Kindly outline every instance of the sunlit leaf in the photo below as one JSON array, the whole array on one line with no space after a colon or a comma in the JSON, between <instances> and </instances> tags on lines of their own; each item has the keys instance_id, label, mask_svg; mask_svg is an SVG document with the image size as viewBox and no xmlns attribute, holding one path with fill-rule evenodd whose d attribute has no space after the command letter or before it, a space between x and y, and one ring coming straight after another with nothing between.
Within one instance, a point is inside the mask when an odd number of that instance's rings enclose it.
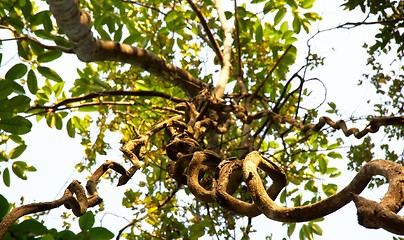
<instances>
[{"instance_id":1,"label":"sunlit leaf","mask_svg":"<svg viewBox=\"0 0 404 240\"><path fill-rule=\"evenodd\" d=\"M320 168L320 172L321 174L325 174L327 169L327 164L328 164L326 159L322 157L321 156L318 160L319 168Z\"/></svg>"},{"instance_id":2,"label":"sunlit leaf","mask_svg":"<svg viewBox=\"0 0 404 240\"><path fill-rule=\"evenodd\" d=\"M274 25L277 25L282 20L286 13L286 9L282 8L281 10L280 8L274 18Z\"/></svg>"},{"instance_id":3,"label":"sunlit leaf","mask_svg":"<svg viewBox=\"0 0 404 240\"><path fill-rule=\"evenodd\" d=\"M17 158L26 150L27 146L28 145L23 144L21 145L20 145L12 149L9 153L9 155L10 159L14 159Z\"/></svg>"},{"instance_id":4,"label":"sunlit leaf","mask_svg":"<svg viewBox=\"0 0 404 240\"><path fill-rule=\"evenodd\" d=\"M75 136L76 130L75 132L75 127L72 121L72 119L69 119L67 122L66 129L69 136L69 137L74 138Z\"/></svg>"},{"instance_id":5,"label":"sunlit leaf","mask_svg":"<svg viewBox=\"0 0 404 240\"><path fill-rule=\"evenodd\" d=\"M29 171L33 172L36 171L36 168L32 166L27 165L27 163L23 161L14 161L12 165L12 170L16 176L23 180L26 180L27 178L25 171Z\"/></svg>"},{"instance_id":6,"label":"sunlit leaf","mask_svg":"<svg viewBox=\"0 0 404 240\"><path fill-rule=\"evenodd\" d=\"M336 193L338 188L339 187L335 184L322 184L322 188L324 193L328 196L330 196Z\"/></svg>"}]
</instances>

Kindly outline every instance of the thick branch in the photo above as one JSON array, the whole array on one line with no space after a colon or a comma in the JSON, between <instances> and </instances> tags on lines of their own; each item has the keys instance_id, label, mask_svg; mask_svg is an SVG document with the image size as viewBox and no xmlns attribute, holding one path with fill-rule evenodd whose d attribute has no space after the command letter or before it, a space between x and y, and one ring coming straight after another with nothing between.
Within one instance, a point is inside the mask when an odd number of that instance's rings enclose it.
<instances>
[{"instance_id":1,"label":"thick branch","mask_svg":"<svg viewBox=\"0 0 404 240\"><path fill-rule=\"evenodd\" d=\"M18 207L10 211L0 223L0 239L2 239L12 224L21 217L30 214L50 210L59 207L64 204L66 208L71 209L76 216L81 216L86 212L88 207L93 207L101 203L102 199L98 195L96 188L96 183L107 170L112 169L121 174L118 185L122 185L126 183L140 167L140 162L134 162L134 165L130 169L126 170L118 163L111 161L107 161L98 168L92 175L88 181L86 187L89 196L87 197L84 189L78 180L73 180L69 185L61 198L50 202L42 202L29 204Z\"/></svg>"},{"instance_id":2,"label":"thick branch","mask_svg":"<svg viewBox=\"0 0 404 240\"><path fill-rule=\"evenodd\" d=\"M232 35L234 28L228 25L222 6L221 0L215 0L215 6L218 13L219 19L221 23L224 34L224 38L223 45L224 48L223 53L223 64L221 69L219 78L215 89L214 90L214 94L216 98L222 98L228 81L230 76L231 65L230 61L231 55L231 51L233 40Z\"/></svg>"},{"instance_id":3,"label":"thick branch","mask_svg":"<svg viewBox=\"0 0 404 240\"><path fill-rule=\"evenodd\" d=\"M338 193L326 199L310 205L295 207L283 207L278 205L269 197L264 188L260 176L257 171L258 166L264 161L258 152L251 152L247 156L243 165L243 175L254 202L257 206L268 218L279 221L286 222L300 222L313 220L327 215L334 212L353 200L352 194L359 194L366 187L372 176L379 175L385 176L389 182L389 189L380 206L392 212L400 210L404 202L403 194L404 186L404 177L402 174L404 167L396 163L384 160L374 160L368 163L360 170L351 183ZM404 223L401 223L402 228Z\"/></svg>"},{"instance_id":4,"label":"thick branch","mask_svg":"<svg viewBox=\"0 0 404 240\"><path fill-rule=\"evenodd\" d=\"M182 69L167 63L164 60L153 53L146 50L125 44L109 41L98 40L94 38L91 29L91 23L90 16L87 12L79 10L78 0L67 0L63 1L53 0L47 0L51 11L56 19L58 26L63 30L73 46L74 51L79 59L86 62L103 61L114 61L127 63L145 70L154 75L179 87L190 96L195 96L201 90L208 86L195 78L189 73Z\"/></svg>"}]
</instances>

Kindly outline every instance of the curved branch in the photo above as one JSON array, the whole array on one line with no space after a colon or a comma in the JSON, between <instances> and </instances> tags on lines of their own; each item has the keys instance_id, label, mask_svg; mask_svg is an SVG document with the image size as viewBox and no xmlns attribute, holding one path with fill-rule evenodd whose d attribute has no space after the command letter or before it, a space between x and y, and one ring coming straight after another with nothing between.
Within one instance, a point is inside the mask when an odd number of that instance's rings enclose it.
<instances>
[{"instance_id":1,"label":"curved branch","mask_svg":"<svg viewBox=\"0 0 404 240\"><path fill-rule=\"evenodd\" d=\"M254 119L258 119L265 116L269 117L273 121L278 124L288 123L296 127L302 131L303 134L309 131L320 131L324 126L326 124L336 130L342 130L346 137L353 135L359 139L363 137L369 133L374 133L378 131L382 126L404 126L404 116L388 116L376 117L372 119L364 129L360 131L358 128L348 128L344 120L339 120L336 122L332 121L329 117L324 116L320 117L317 124L308 123L310 124L305 124L289 116L280 115L268 110L265 110L258 113L249 115L247 121L248 123Z\"/></svg>"},{"instance_id":2,"label":"curved branch","mask_svg":"<svg viewBox=\"0 0 404 240\"><path fill-rule=\"evenodd\" d=\"M166 81L178 86L189 96L195 96L201 90L208 87L207 85L194 77L186 71L180 68L167 63L164 60L153 53L146 50L125 44L111 41L98 40L94 38L91 29L91 21L90 16L87 12L79 10L78 0L68 0L64 1L54 0L47 0L51 11L55 18L59 27L63 30L73 46L74 51L79 59L85 62L106 61L106 60L127 63L140 68Z\"/></svg>"},{"instance_id":3,"label":"curved branch","mask_svg":"<svg viewBox=\"0 0 404 240\"><path fill-rule=\"evenodd\" d=\"M264 188L260 176L257 171L258 166L264 161L259 153L255 151L248 154L243 165L243 175L249 190L254 201L257 206L268 218L279 221L286 222L300 222L313 220L327 215L341 208L354 199L353 194L360 194L374 175L381 175L387 178L389 183L389 190L379 204L376 203L379 209L383 209L390 214L394 214L400 210L404 203L404 170L404 166L396 163L384 160L374 160L366 164L358 173L349 185L335 195L316 203L304 206L292 207L283 207L278 205L269 197ZM360 203L360 198L356 197L356 204L365 208L372 209L367 211L368 215L364 214L360 216L370 222L375 221L373 227L382 227L385 225L373 219L371 216L378 215L375 209L365 203ZM404 222L400 222L398 226L402 229L404 226ZM362 210L359 207L358 211Z\"/></svg>"},{"instance_id":4,"label":"curved branch","mask_svg":"<svg viewBox=\"0 0 404 240\"><path fill-rule=\"evenodd\" d=\"M60 207L62 205L69 199L72 197L72 193L67 189L66 189L63 196L59 199L51 202L45 202L29 204L18 207L10 211L0 223L0 239L2 239L11 225L19 218L28 214L49 210Z\"/></svg>"},{"instance_id":5,"label":"curved branch","mask_svg":"<svg viewBox=\"0 0 404 240\"><path fill-rule=\"evenodd\" d=\"M103 164L95 171L87 182L86 188L89 196L87 197L84 189L78 180L73 180L69 185L61 198L50 202L42 202L29 204L18 207L10 211L0 223L0 239L2 239L11 225L19 218L25 215L50 210L59 207L64 204L66 208L71 209L76 216L81 216L86 212L88 207L93 207L101 203L102 199L98 195L96 188L96 183L100 178L108 169L112 169L121 174L119 181L118 186L125 184L140 167L140 163L138 162L133 165L130 169L126 170L118 163L112 161L108 161Z\"/></svg>"}]
</instances>

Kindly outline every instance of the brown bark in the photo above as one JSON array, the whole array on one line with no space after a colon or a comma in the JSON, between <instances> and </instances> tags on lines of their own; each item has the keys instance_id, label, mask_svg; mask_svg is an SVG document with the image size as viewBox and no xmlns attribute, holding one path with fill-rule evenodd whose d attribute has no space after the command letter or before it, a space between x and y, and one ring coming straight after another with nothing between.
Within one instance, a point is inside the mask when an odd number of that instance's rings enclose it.
<instances>
[{"instance_id":1,"label":"brown bark","mask_svg":"<svg viewBox=\"0 0 404 240\"><path fill-rule=\"evenodd\" d=\"M95 39L91 30L91 22L90 15L86 12L79 9L78 0L66 0L62 1L56 0L47 0L51 11L59 27L63 30L73 46L73 50L79 59L85 62L108 61L113 61L127 63L140 68L154 75L179 87L189 96L194 96L199 92L208 86L196 78L186 71L180 68L167 63L155 54L146 50L125 44L111 41L107 41Z\"/></svg>"}]
</instances>

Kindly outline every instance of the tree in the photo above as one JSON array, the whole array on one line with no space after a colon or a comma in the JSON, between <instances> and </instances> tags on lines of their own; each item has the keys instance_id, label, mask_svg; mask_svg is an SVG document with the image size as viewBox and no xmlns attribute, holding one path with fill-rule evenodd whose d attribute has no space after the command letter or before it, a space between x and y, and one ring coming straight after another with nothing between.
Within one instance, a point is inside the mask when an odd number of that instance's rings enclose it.
<instances>
[{"instance_id":1,"label":"tree","mask_svg":"<svg viewBox=\"0 0 404 240\"><path fill-rule=\"evenodd\" d=\"M105 228L94 226L94 214L90 208L102 205L102 200L97 191L97 183L103 178L125 185L135 174L145 176L138 189L128 189L121 203L134 212L134 219L116 235L131 239L160 237L194 239L205 235L231 239L237 220L247 216L249 224L241 230L244 239L253 229L251 218L261 214L288 225L287 236L292 236L298 222L306 222L298 232L301 239L311 239L322 232L318 224L326 214L331 214L353 200L357 206L359 224L369 228L382 228L390 232L403 235L404 219L396 213L402 208L403 169L397 151L387 144L381 144L387 160L372 160L372 134L383 128L389 139L402 140L404 132L402 77L397 71L387 72L379 59L394 49L399 60L403 55L403 3L391 1L346 1L343 6L348 10L359 8L370 17L361 22L343 24L336 28L354 28L362 25L379 24L381 28L374 45L367 46L373 71L366 76L385 100L385 104L375 104L375 116L367 115L361 129L349 128L344 120L333 121L330 116L321 116L316 108L308 109L301 106L312 92L307 86L306 72L321 66L323 58L309 50L304 66L294 73L290 69L297 57L296 42L302 29L309 33L310 24L322 18L311 10L314 0L230 2L231 8L220 1L149 2L145 1L47 1L47 5L23 0L0 2L1 27L14 35L1 41L16 41L20 61L8 70L0 82L0 126L3 146L14 145L11 150L3 149L1 154L3 183L10 188L10 173L27 180L26 172L35 171L34 167L19 158L27 147L23 138L30 130L34 121L45 121L50 128L66 129L68 136L81 138L86 161L76 165L78 171L89 171L93 174L86 181L86 190L78 180L73 180L59 200L14 206L1 196L0 232L4 239L42 237L51 239L112 238L113 234ZM82 232L76 234L68 230L49 229L35 217L22 221L18 219L27 214L50 210L62 206L70 208L79 221ZM363 140L360 145L351 146L346 156L349 160L348 169L358 171L357 175L347 187L339 191L334 183L319 183L318 177L338 178L341 170L331 166L330 160L342 158L338 150L345 143L339 132ZM87 65L77 70L79 77L73 81L63 78L46 64L59 61L65 54L74 54ZM122 135L122 151L127 162L97 161L111 145L105 137L109 131ZM390 185L388 191L379 203L358 196L366 186L378 186L386 182ZM327 114L339 117L338 107L329 101ZM184 193L192 204L182 204L177 193ZM386 178L371 178L379 174ZM350 118L351 123L361 118Z\"/></svg>"}]
</instances>

